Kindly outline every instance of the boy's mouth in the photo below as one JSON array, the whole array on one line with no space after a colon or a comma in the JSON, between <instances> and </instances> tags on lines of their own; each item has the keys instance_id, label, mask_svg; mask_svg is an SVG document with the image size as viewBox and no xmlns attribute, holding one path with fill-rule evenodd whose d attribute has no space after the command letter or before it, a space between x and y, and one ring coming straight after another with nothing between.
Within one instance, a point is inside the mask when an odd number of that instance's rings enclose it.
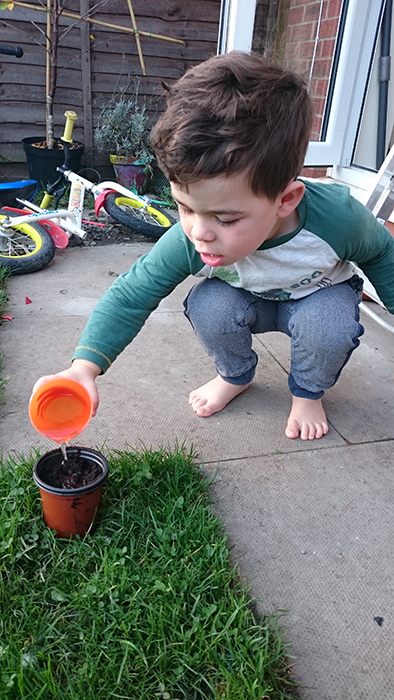
<instances>
[{"instance_id":1,"label":"boy's mouth","mask_svg":"<svg viewBox=\"0 0 394 700\"><path fill-rule=\"evenodd\" d=\"M200 256L203 262L207 265L214 267L218 266L222 263L223 257L223 256L218 255L214 255L206 253L200 253Z\"/></svg>"}]
</instances>

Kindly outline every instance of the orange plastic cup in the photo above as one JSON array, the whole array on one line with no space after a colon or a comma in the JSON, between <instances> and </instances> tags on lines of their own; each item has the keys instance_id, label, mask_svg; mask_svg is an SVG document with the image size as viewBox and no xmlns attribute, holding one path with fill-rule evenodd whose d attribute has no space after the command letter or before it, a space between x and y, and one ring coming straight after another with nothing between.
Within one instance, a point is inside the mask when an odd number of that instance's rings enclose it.
<instances>
[{"instance_id":1,"label":"orange plastic cup","mask_svg":"<svg viewBox=\"0 0 394 700\"><path fill-rule=\"evenodd\" d=\"M60 377L49 381L38 388L31 398L29 408L30 420L38 432L58 443L68 442L82 432L86 427L91 419L93 407L91 396L83 385L73 380Z\"/></svg>"}]
</instances>

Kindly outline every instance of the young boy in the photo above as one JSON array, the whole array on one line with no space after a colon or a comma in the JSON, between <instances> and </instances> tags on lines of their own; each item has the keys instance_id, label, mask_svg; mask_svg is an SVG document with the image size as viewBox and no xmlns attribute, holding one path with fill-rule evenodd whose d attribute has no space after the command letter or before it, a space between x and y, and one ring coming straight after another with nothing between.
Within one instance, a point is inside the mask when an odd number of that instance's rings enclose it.
<instances>
[{"instance_id":1,"label":"young boy","mask_svg":"<svg viewBox=\"0 0 394 700\"><path fill-rule=\"evenodd\" d=\"M203 281L194 286L184 303L185 313L216 369L216 378L191 393L189 403L199 417L209 416L221 410L252 383L258 358L252 348L252 334L279 330L291 338L291 367L288 381L293 403L285 432L288 438L315 439L329 432L322 401L323 392L334 385L364 331L358 320L362 285L354 261L371 280L389 311L394 314L394 239L363 205L354 200L345 186L298 180L310 135L312 108L303 79L257 56L234 52L212 58L185 73L169 90L167 108L155 127L151 140L160 166L171 183L172 193L179 206L180 222L165 233L149 254L138 260L130 271L119 277L105 294L92 313L75 353L71 368L60 373L84 383L98 408L98 396L95 380L130 343L159 302L190 274L202 276ZM36 387L50 377L38 381Z\"/></svg>"}]
</instances>

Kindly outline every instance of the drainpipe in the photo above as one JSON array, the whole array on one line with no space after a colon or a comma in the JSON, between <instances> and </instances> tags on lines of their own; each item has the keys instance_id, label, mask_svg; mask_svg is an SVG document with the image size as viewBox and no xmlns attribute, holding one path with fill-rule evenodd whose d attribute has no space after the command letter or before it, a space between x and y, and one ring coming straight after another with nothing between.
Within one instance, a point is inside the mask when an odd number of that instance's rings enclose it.
<instances>
[{"instance_id":1,"label":"drainpipe","mask_svg":"<svg viewBox=\"0 0 394 700\"><path fill-rule=\"evenodd\" d=\"M390 76L391 62L390 50L391 38L392 10L392 0L386 0L385 10L382 21L381 34L381 44L378 71L379 88L378 109L377 143L376 152L376 168L378 171L386 156L386 137L387 119L388 97L388 92Z\"/></svg>"}]
</instances>

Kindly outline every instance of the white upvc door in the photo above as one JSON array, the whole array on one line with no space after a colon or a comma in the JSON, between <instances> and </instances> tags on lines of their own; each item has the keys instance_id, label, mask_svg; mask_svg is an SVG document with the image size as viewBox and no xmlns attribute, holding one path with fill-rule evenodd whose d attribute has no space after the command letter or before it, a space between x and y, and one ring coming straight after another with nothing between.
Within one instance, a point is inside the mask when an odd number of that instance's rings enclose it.
<instances>
[{"instance_id":1,"label":"white upvc door","mask_svg":"<svg viewBox=\"0 0 394 700\"><path fill-rule=\"evenodd\" d=\"M321 165L326 166L340 165L345 167L351 164L375 50L384 7L385 0L349 0L348 6L343 8L346 15L341 45L336 48L339 52L338 67L334 80L332 102L324 141L310 142L305 164L309 166Z\"/></svg>"},{"instance_id":2,"label":"white upvc door","mask_svg":"<svg viewBox=\"0 0 394 700\"><path fill-rule=\"evenodd\" d=\"M218 48L218 53L227 53L232 50L236 50L248 52L251 50L256 6L256 0L221 0L221 9Z\"/></svg>"}]
</instances>

